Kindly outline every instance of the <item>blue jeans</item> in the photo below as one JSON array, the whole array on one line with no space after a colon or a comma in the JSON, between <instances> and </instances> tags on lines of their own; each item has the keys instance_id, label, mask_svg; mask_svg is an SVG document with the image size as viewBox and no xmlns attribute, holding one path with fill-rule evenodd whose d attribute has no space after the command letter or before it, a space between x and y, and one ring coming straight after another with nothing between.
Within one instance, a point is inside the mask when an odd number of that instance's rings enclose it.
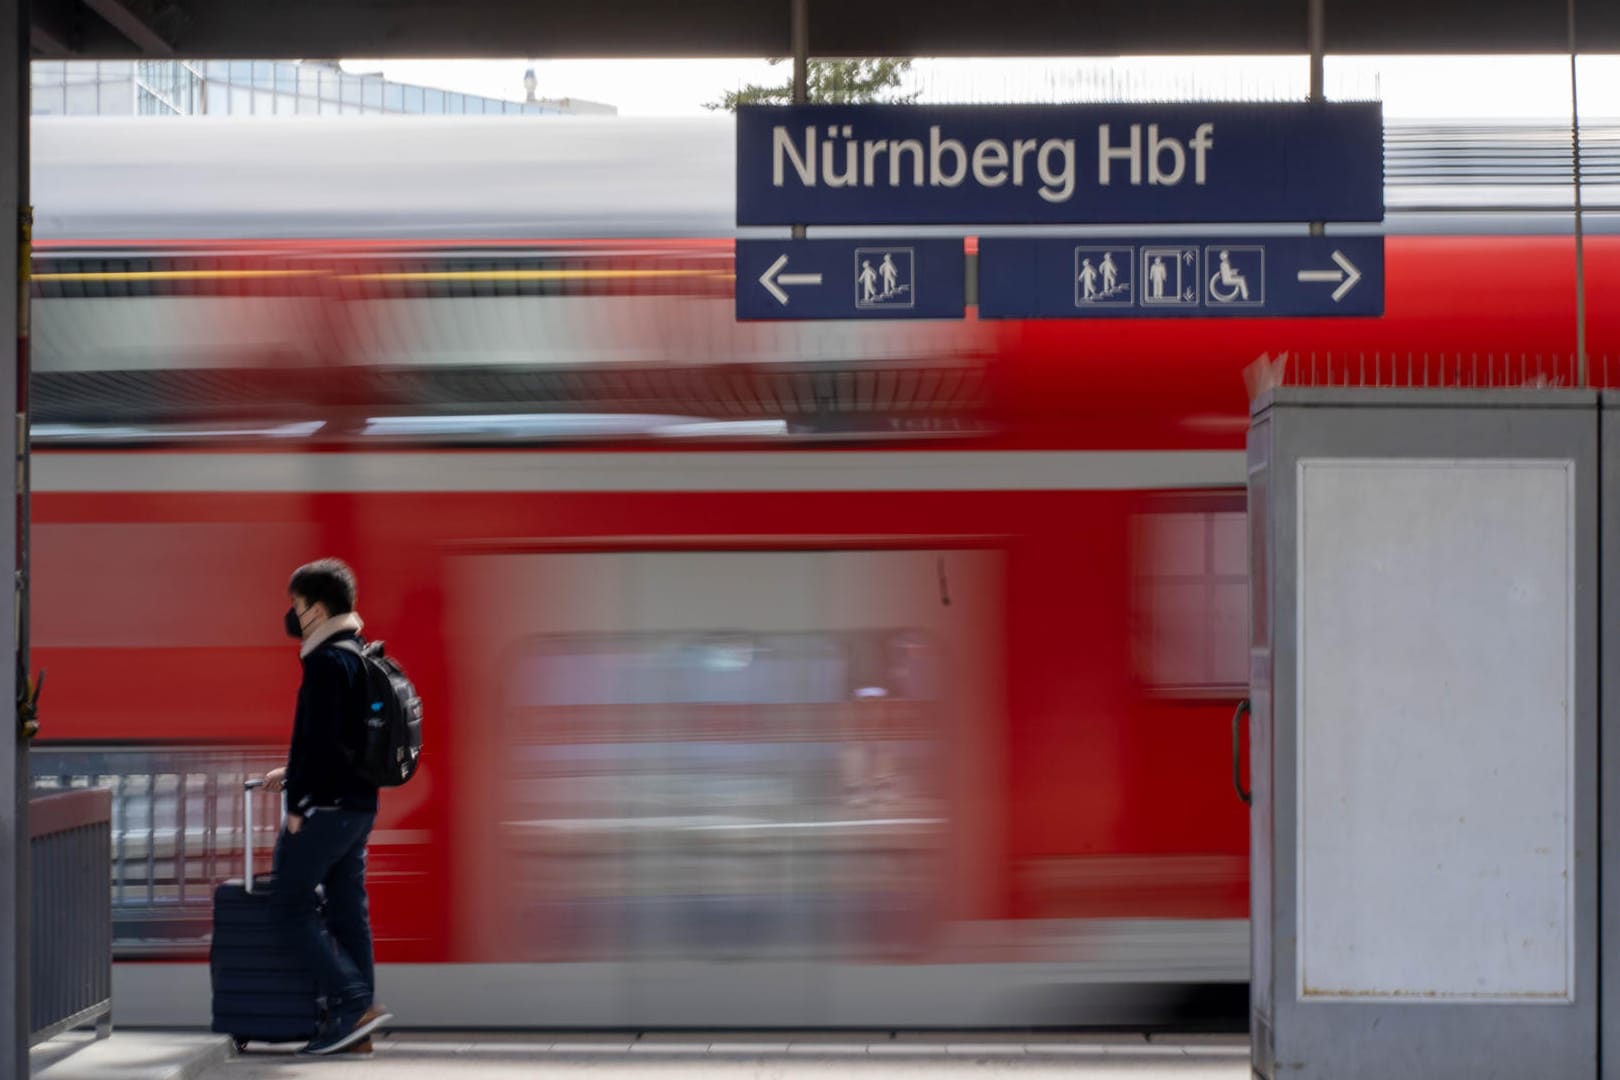
<instances>
[{"instance_id":1,"label":"blue jeans","mask_svg":"<svg viewBox=\"0 0 1620 1080\"><path fill-rule=\"evenodd\" d=\"M276 844L271 904L286 947L303 957L331 1016L360 1013L372 1004L375 985L372 941L365 884L366 846L376 816L372 813L323 808L306 817L296 835L283 829ZM317 886L324 887L326 909L321 910Z\"/></svg>"}]
</instances>

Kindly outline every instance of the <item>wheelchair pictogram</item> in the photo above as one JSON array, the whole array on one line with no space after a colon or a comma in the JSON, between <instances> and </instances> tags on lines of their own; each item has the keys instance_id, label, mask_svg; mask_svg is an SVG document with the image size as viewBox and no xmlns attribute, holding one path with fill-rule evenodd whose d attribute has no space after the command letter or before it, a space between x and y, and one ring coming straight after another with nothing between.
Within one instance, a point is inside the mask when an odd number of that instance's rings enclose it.
<instances>
[{"instance_id":1,"label":"wheelchair pictogram","mask_svg":"<svg viewBox=\"0 0 1620 1080\"><path fill-rule=\"evenodd\" d=\"M1211 306L1264 306L1264 248L1259 246L1229 246L1207 249L1205 267L1210 271L1207 281L1206 295Z\"/></svg>"}]
</instances>

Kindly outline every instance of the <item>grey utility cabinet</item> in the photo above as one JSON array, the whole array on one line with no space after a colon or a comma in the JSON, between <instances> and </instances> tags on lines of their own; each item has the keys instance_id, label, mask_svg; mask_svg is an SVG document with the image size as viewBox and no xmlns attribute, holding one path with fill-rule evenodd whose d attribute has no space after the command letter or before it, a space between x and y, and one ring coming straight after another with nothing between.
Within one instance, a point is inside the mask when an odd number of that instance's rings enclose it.
<instances>
[{"instance_id":1,"label":"grey utility cabinet","mask_svg":"<svg viewBox=\"0 0 1620 1080\"><path fill-rule=\"evenodd\" d=\"M1279 388L1254 402L1248 452L1251 569L1252 1019L1254 1072L1268 1080L1581 1080L1598 1077L1598 543L1600 427L1597 394L1578 391L1424 391Z\"/></svg>"}]
</instances>

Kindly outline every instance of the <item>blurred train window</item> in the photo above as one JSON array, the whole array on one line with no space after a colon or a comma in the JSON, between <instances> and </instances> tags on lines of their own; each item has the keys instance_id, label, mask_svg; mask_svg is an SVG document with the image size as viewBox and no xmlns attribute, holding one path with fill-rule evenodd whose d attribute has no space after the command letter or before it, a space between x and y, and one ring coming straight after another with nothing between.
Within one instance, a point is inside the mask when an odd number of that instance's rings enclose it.
<instances>
[{"instance_id":1,"label":"blurred train window","mask_svg":"<svg viewBox=\"0 0 1620 1080\"><path fill-rule=\"evenodd\" d=\"M939 890L938 852L949 821L942 777L945 736L934 702L942 696L937 646L927 634L903 630L587 634L537 638L515 660L498 832L506 837L503 950L530 960L703 957L875 956L915 947Z\"/></svg>"},{"instance_id":2,"label":"blurred train window","mask_svg":"<svg viewBox=\"0 0 1620 1080\"><path fill-rule=\"evenodd\" d=\"M848 658L837 640L813 634L699 635L639 635L547 641L518 663L516 703L528 707L554 707L653 704L795 704L836 702L848 698Z\"/></svg>"},{"instance_id":3,"label":"blurred train window","mask_svg":"<svg viewBox=\"0 0 1620 1080\"><path fill-rule=\"evenodd\" d=\"M830 704L853 700L934 700L940 673L936 651L926 635L911 631L833 634L819 633L652 634L606 635L542 639L518 661L514 674L513 705L532 708L666 704Z\"/></svg>"},{"instance_id":4,"label":"blurred train window","mask_svg":"<svg viewBox=\"0 0 1620 1080\"><path fill-rule=\"evenodd\" d=\"M1247 682L1248 577L1247 522L1242 496L1201 496L1163 502L1136 518L1133 531L1133 650L1138 676L1152 688L1169 693L1193 695L1238 693Z\"/></svg>"}]
</instances>

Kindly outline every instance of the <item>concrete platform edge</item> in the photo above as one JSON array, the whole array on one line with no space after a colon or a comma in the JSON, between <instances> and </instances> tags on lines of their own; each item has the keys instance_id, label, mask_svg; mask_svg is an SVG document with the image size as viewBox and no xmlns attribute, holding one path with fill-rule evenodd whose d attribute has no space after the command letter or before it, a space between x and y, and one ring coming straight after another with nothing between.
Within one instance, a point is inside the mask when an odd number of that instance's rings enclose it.
<instances>
[{"instance_id":1,"label":"concrete platform edge","mask_svg":"<svg viewBox=\"0 0 1620 1080\"><path fill-rule=\"evenodd\" d=\"M128 1080L200 1080L210 1070L234 1057L236 1052L232 1040L225 1034L116 1030L109 1038L85 1045L82 1049L34 1073L33 1080L94 1080L112 1075Z\"/></svg>"}]
</instances>

